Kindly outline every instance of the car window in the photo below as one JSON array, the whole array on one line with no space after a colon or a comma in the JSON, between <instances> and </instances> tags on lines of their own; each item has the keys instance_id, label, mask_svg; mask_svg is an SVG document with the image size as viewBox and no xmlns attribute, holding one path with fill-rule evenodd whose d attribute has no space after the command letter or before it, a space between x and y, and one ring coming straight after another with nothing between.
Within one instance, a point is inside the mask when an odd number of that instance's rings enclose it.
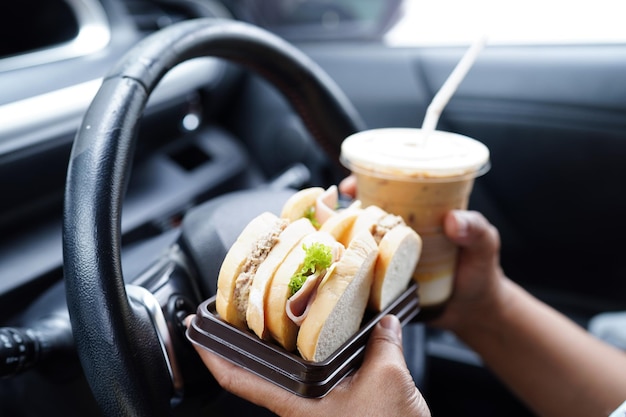
<instances>
[{"instance_id":1,"label":"car window","mask_svg":"<svg viewBox=\"0 0 626 417\"><path fill-rule=\"evenodd\" d=\"M423 0L404 0L401 18L386 34L385 39L388 44L398 46L429 46L466 44L481 36L487 36L491 44L541 44L563 44L620 43L626 42L626 33L623 23L624 0L547 0L506 1L496 0L439 0L435 1Z\"/></svg>"},{"instance_id":2,"label":"car window","mask_svg":"<svg viewBox=\"0 0 626 417\"><path fill-rule=\"evenodd\" d=\"M245 9L249 17L254 23L264 27L291 41L371 40L381 40L384 34L396 23L402 0L266 0L262 1L254 0L233 0L233 6Z\"/></svg>"}]
</instances>

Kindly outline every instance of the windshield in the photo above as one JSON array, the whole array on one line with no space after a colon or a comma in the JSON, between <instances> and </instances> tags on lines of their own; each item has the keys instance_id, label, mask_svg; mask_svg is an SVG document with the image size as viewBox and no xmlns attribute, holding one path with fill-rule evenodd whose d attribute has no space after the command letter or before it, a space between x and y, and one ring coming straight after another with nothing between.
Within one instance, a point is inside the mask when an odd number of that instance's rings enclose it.
<instances>
[{"instance_id":1,"label":"windshield","mask_svg":"<svg viewBox=\"0 0 626 417\"><path fill-rule=\"evenodd\" d=\"M401 20L384 36L388 44L396 46L424 46L469 44L478 37L487 36L490 44L540 44L583 44L622 43L626 42L626 34L623 23L623 0L598 0L594 1L574 0L530 0L514 2L495 0L439 0L435 1L415 0L404 0Z\"/></svg>"}]
</instances>

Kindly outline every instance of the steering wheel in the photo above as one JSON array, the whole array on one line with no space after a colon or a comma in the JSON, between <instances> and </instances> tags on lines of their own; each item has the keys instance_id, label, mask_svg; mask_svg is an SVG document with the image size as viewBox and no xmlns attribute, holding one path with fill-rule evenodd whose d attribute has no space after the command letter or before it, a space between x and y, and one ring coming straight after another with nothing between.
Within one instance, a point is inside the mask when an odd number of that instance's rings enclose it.
<instances>
[{"instance_id":1,"label":"steering wheel","mask_svg":"<svg viewBox=\"0 0 626 417\"><path fill-rule=\"evenodd\" d=\"M121 264L121 220L122 204L130 171L138 124L150 94L164 75L177 64L193 58L207 56L223 58L252 69L272 83L289 101L315 139L337 164L341 140L364 127L354 108L335 84L315 63L289 44L265 31L247 24L216 19L197 19L176 24L151 35L126 54L107 76L84 117L72 148L66 183L63 230L64 271L68 306L77 350L88 383L103 414L107 416L170 416L172 409L170 401L174 394L172 351L164 350L162 316L157 309L149 308L150 294L142 293L143 303L130 296L124 281Z\"/></svg>"}]
</instances>

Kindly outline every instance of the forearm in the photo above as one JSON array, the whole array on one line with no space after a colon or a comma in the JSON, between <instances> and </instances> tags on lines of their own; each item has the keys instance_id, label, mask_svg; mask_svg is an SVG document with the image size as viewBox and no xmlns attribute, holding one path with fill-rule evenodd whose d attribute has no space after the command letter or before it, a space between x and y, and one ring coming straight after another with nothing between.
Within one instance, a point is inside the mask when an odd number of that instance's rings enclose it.
<instances>
[{"instance_id":1,"label":"forearm","mask_svg":"<svg viewBox=\"0 0 626 417\"><path fill-rule=\"evenodd\" d=\"M505 279L502 284L499 310L490 314L485 314L455 329L458 336L481 356L485 364L497 375L524 401L541 416L606 416L626 399L626 355L592 337L583 329L559 313L537 300L511 281Z\"/></svg>"}]
</instances>

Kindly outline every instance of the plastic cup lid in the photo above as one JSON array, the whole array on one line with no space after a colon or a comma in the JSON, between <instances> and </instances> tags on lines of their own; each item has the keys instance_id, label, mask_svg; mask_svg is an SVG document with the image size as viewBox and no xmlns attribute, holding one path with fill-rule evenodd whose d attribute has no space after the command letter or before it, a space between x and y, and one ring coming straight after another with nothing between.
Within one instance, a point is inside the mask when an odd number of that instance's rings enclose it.
<instances>
[{"instance_id":1,"label":"plastic cup lid","mask_svg":"<svg viewBox=\"0 0 626 417\"><path fill-rule=\"evenodd\" d=\"M485 145L474 139L455 133L440 131L433 131L424 139L421 129L407 128L384 128L363 131L354 134L345 139L342 145L341 161L346 167L355 172L367 173L378 176L424 179L443 180L447 177L475 177L484 173L489 169L489 150Z\"/></svg>"}]
</instances>

